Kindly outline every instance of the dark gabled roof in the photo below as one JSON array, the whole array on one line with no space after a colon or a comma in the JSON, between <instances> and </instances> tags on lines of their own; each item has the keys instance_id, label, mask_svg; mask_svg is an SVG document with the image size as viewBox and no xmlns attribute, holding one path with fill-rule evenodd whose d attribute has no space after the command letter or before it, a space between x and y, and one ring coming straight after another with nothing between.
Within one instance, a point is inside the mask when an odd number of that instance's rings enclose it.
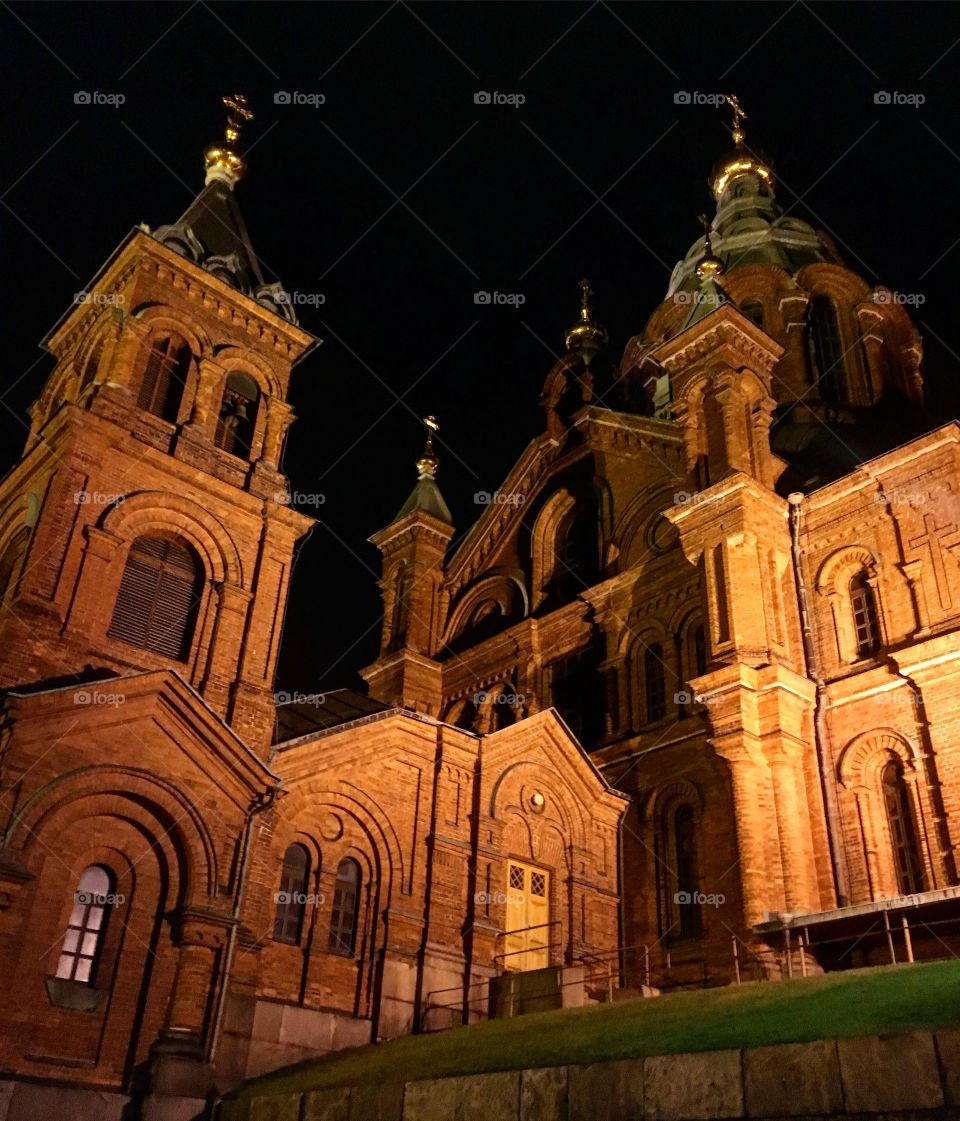
<instances>
[{"instance_id":1,"label":"dark gabled roof","mask_svg":"<svg viewBox=\"0 0 960 1121\"><path fill-rule=\"evenodd\" d=\"M212 178L197 196L177 222L159 228L152 234L157 240L290 322L297 322L292 302L280 283L266 284L233 190L223 179Z\"/></svg>"},{"instance_id":2,"label":"dark gabled roof","mask_svg":"<svg viewBox=\"0 0 960 1121\"><path fill-rule=\"evenodd\" d=\"M289 693L290 700L283 700L277 705L274 744L280 744L360 718L388 710L390 706L385 703L349 689L340 689L322 694Z\"/></svg>"}]
</instances>

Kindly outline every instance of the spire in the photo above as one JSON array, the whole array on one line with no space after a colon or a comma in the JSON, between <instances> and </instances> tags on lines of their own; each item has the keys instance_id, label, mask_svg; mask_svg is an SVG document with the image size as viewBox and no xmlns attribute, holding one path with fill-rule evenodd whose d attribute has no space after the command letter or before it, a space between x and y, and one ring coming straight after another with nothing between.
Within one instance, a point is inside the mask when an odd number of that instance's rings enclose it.
<instances>
[{"instance_id":1,"label":"spire","mask_svg":"<svg viewBox=\"0 0 960 1121\"><path fill-rule=\"evenodd\" d=\"M206 173L205 184L217 179L227 183L231 189L246 173L246 162L237 149L242 127L253 118L253 113L249 108L245 97L241 94L223 96L222 101L227 110L227 122L225 128L225 140L223 144L214 143L206 148L204 154Z\"/></svg>"},{"instance_id":2,"label":"spire","mask_svg":"<svg viewBox=\"0 0 960 1121\"><path fill-rule=\"evenodd\" d=\"M439 465L439 460L435 452L433 440L435 435L439 430L439 424L434 416L430 415L421 420L427 430L425 449L416 462L419 480L394 521L398 520L415 511L421 511L447 524L452 525L452 517L437 485L435 478Z\"/></svg>"},{"instance_id":3,"label":"spire","mask_svg":"<svg viewBox=\"0 0 960 1121\"><path fill-rule=\"evenodd\" d=\"M206 147L204 154L206 175L204 187L177 222L157 228L152 235L160 242L288 321L298 323L293 303L279 282L266 282L234 194L234 186L246 172L246 161L237 149L242 127L254 117L243 94L223 96L222 100L227 109L225 140Z\"/></svg>"},{"instance_id":4,"label":"spire","mask_svg":"<svg viewBox=\"0 0 960 1121\"><path fill-rule=\"evenodd\" d=\"M711 277L715 279L723 272L723 262L714 254L711 240L709 220L705 214L700 214L699 219L704 231L704 255L697 264L696 273L701 282Z\"/></svg>"},{"instance_id":5,"label":"spire","mask_svg":"<svg viewBox=\"0 0 960 1121\"><path fill-rule=\"evenodd\" d=\"M680 330L685 330L717 309L721 304L730 302L721 285L719 279L723 271L723 262L714 254L712 246L709 220L706 215L702 214L698 218L704 230L704 248L695 270L700 286L694 291L685 294L692 304Z\"/></svg>"},{"instance_id":6,"label":"spire","mask_svg":"<svg viewBox=\"0 0 960 1121\"><path fill-rule=\"evenodd\" d=\"M565 344L569 353L580 353L585 366L589 367L592 360L608 343L608 331L594 320L590 300L593 293L586 278L579 282L581 293L581 304L580 315L577 323L568 329L565 334Z\"/></svg>"}]
</instances>

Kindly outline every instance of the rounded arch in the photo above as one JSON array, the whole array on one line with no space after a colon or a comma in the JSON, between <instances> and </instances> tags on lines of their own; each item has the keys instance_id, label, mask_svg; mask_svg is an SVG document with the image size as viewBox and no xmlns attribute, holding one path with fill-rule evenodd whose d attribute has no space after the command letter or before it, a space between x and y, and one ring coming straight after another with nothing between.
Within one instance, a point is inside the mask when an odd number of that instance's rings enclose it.
<instances>
[{"instance_id":1,"label":"rounded arch","mask_svg":"<svg viewBox=\"0 0 960 1121\"><path fill-rule=\"evenodd\" d=\"M693 807L698 825L702 816L705 804L701 790L689 780L681 779L665 783L655 787L647 794L641 813L641 820L646 823L655 823L662 819L663 815L673 807L688 804Z\"/></svg>"},{"instance_id":2,"label":"rounded arch","mask_svg":"<svg viewBox=\"0 0 960 1121\"><path fill-rule=\"evenodd\" d=\"M214 347L210 336L201 324L193 320L187 320L180 316L176 310L166 305L150 303L139 306L130 314L150 330L143 340L143 345L149 345L151 338L166 332L180 335L188 345L195 363L200 357L212 356Z\"/></svg>"},{"instance_id":3,"label":"rounded arch","mask_svg":"<svg viewBox=\"0 0 960 1121\"><path fill-rule=\"evenodd\" d=\"M918 755L916 747L901 733L892 729L875 729L859 734L852 739L841 752L837 762L837 776L844 789L856 791L873 790L877 785L884 767L894 756L902 762L905 772L914 775L917 771Z\"/></svg>"},{"instance_id":4,"label":"rounded arch","mask_svg":"<svg viewBox=\"0 0 960 1121\"><path fill-rule=\"evenodd\" d=\"M852 305L870 294L871 288L863 279L845 267L827 262L815 262L802 267L797 274L797 284L810 295L824 295L836 301L844 311L849 311Z\"/></svg>"},{"instance_id":5,"label":"rounded arch","mask_svg":"<svg viewBox=\"0 0 960 1121\"><path fill-rule=\"evenodd\" d=\"M127 542L155 531L177 534L193 547L203 562L208 580L243 586L243 571L236 544L224 525L210 512L191 500L169 492L143 491L130 496L106 510L102 518L101 527Z\"/></svg>"},{"instance_id":6,"label":"rounded arch","mask_svg":"<svg viewBox=\"0 0 960 1121\"><path fill-rule=\"evenodd\" d=\"M370 879L380 884L389 900L395 881L405 888L405 865L398 835L386 811L369 796L358 788L344 784L347 789L333 790L328 787L324 778L298 783L279 804L279 817L273 840L274 850L281 852L296 839L297 833L312 837L322 854L324 867L328 870L332 867L330 853L335 851L345 855L347 846L342 836L330 841L323 838L323 822L326 814L347 815L362 836L368 838L369 850L364 857L365 871Z\"/></svg>"},{"instance_id":7,"label":"rounded arch","mask_svg":"<svg viewBox=\"0 0 960 1121\"><path fill-rule=\"evenodd\" d=\"M554 818L571 844L586 848L587 843L585 811L568 783L560 774L555 772L545 778L542 761L523 759L508 764L498 776L491 789L488 807L490 818L503 820L508 813L528 817L522 808L526 804L525 791L541 791L547 800L547 813L542 820L548 821ZM530 776L525 778L524 771L530 771ZM512 793L513 799L508 801Z\"/></svg>"},{"instance_id":8,"label":"rounded arch","mask_svg":"<svg viewBox=\"0 0 960 1121\"><path fill-rule=\"evenodd\" d=\"M470 627L477 611L490 602L492 611L498 608L505 628L529 615L530 603L525 585L516 573L500 569L492 571L465 589L450 613L444 641L449 642L466 633Z\"/></svg>"},{"instance_id":9,"label":"rounded arch","mask_svg":"<svg viewBox=\"0 0 960 1121\"><path fill-rule=\"evenodd\" d=\"M259 356L246 349L231 345L222 345L215 347L216 362L224 368L226 377L232 372L245 373L254 380L265 397L282 397L282 389L274 369Z\"/></svg>"},{"instance_id":10,"label":"rounded arch","mask_svg":"<svg viewBox=\"0 0 960 1121\"><path fill-rule=\"evenodd\" d=\"M879 563L873 552L866 545L852 545L837 549L822 561L815 578L815 586L822 595L833 595L841 591L849 581L858 571L866 569L871 575Z\"/></svg>"},{"instance_id":11,"label":"rounded arch","mask_svg":"<svg viewBox=\"0 0 960 1121\"><path fill-rule=\"evenodd\" d=\"M187 899L198 889L207 899L217 896L220 875L215 842L201 811L173 784L141 768L107 764L80 768L58 776L34 792L22 806L3 839L5 843L28 854L35 845L41 844L40 835L47 825L97 816L125 816L139 828L149 831L154 827L157 838L169 837L182 861Z\"/></svg>"},{"instance_id":12,"label":"rounded arch","mask_svg":"<svg viewBox=\"0 0 960 1121\"><path fill-rule=\"evenodd\" d=\"M95 319L73 357L72 369L64 380L64 391L71 380L76 380L79 384L79 388L83 389L93 381L101 366L105 352L116 333L116 320L110 310L106 309Z\"/></svg>"},{"instance_id":13,"label":"rounded arch","mask_svg":"<svg viewBox=\"0 0 960 1121\"><path fill-rule=\"evenodd\" d=\"M565 517L575 509L576 503L574 495L565 488L560 488L544 503L533 526L531 543L532 561L532 577L534 601L538 602L544 595L544 590L553 575L555 565L554 544L557 533Z\"/></svg>"}]
</instances>

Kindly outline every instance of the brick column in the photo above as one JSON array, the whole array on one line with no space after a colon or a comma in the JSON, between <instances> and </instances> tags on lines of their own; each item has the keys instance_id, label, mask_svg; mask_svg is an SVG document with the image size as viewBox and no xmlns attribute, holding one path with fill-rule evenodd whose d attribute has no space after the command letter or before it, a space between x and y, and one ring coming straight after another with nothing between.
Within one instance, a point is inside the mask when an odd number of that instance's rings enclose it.
<instances>
[{"instance_id":1,"label":"brick column","mask_svg":"<svg viewBox=\"0 0 960 1121\"><path fill-rule=\"evenodd\" d=\"M223 366L207 357L199 360L197 389L192 409L189 425L195 437L212 440L214 433L214 425L218 409L217 392L223 382L226 372Z\"/></svg>"},{"instance_id":2,"label":"brick column","mask_svg":"<svg viewBox=\"0 0 960 1121\"><path fill-rule=\"evenodd\" d=\"M284 437L289 426L294 418L291 406L279 398L272 397L267 400L267 415L265 433L262 452L262 458L269 467L276 469L279 463Z\"/></svg>"},{"instance_id":3,"label":"brick column","mask_svg":"<svg viewBox=\"0 0 960 1121\"><path fill-rule=\"evenodd\" d=\"M228 709L230 689L236 679L241 645L245 633L246 615L252 597L252 593L232 583L224 582L216 590L218 597L218 606L216 624L207 661L207 669L201 689L204 698L218 714L225 715Z\"/></svg>"},{"instance_id":4,"label":"brick column","mask_svg":"<svg viewBox=\"0 0 960 1121\"><path fill-rule=\"evenodd\" d=\"M728 762L734 803L734 811L744 923L749 928L765 920L765 912L778 909L774 904L780 901L771 899L771 855L768 850L765 834L768 826L757 803L758 788L762 786L766 778L764 771L737 736L714 742L715 750Z\"/></svg>"},{"instance_id":5,"label":"brick column","mask_svg":"<svg viewBox=\"0 0 960 1121\"><path fill-rule=\"evenodd\" d=\"M783 868L785 906L788 911L817 908L819 901L810 883L812 853L810 847L804 844L803 831L807 826L808 818L806 806L799 803L797 775L798 758L781 743L768 756L773 782L774 803L776 808L780 855Z\"/></svg>"},{"instance_id":6,"label":"brick column","mask_svg":"<svg viewBox=\"0 0 960 1121\"><path fill-rule=\"evenodd\" d=\"M210 1025L207 1020L211 992L215 983L218 963L226 938L225 920L218 917L187 915L182 916L178 933L179 957L163 1037L166 1042L176 1042L200 1056Z\"/></svg>"}]
</instances>

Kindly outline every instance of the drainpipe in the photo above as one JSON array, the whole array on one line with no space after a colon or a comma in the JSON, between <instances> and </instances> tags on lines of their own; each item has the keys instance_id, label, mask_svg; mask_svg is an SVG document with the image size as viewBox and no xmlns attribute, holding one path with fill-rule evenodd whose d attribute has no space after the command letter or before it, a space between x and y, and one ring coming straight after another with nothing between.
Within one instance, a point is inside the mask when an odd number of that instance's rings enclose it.
<instances>
[{"instance_id":1,"label":"drainpipe","mask_svg":"<svg viewBox=\"0 0 960 1121\"><path fill-rule=\"evenodd\" d=\"M282 779L271 789L267 799L256 803L248 810L244 830L237 876L237 885L231 914L234 920L229 930L221 984L218 992L212 1030L206 1060L212 1067L220 1039L222 1021L224 1015L231 967L234 954L250 850L254 821L257 815L271 809L275 804L283 785Z\"/></svg>"},{"instance_id":2,"label":"drainpipe","mask_svg":"<svg viewBox=\"0 0 960 1121\"><path fill-rule=\"evenodd\" d=\"M792 492L788 497L790 512L791 557L797 590L805 669L806 674L816 686L813 728L823 798L830 855L838 907L848 903L844 854L840 838L840 818L836 787L833 777L833 768L828 754L825 721L826 686L818 670L809 606L808 591L803 571L800 541L801 511L804 495L800 492Z\"/></svg>"}]
</instances>

